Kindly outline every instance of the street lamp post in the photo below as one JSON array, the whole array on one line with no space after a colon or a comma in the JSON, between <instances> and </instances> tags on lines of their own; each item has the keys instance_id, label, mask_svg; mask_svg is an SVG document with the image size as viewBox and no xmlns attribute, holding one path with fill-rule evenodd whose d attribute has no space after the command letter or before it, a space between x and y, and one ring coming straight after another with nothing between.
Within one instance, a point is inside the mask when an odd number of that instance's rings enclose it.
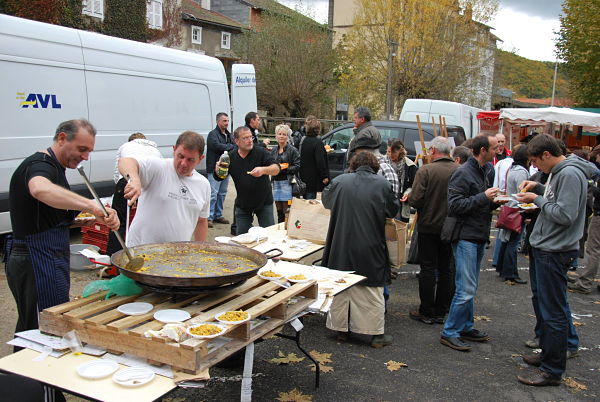
<instances>
[{"instance_id":1,"label":"street lamp post","mask_svg":"<svg viewBox=\"0 0 600 402\"><path fill-rule=\"evenodd\" d=\"M386 95L386 120L390 120L392 112L392 87L393 65L393 58L396 54L398 43L388 40L387 42L389 51L388 52L387 76Z\"/></svg>"}]
</instances>

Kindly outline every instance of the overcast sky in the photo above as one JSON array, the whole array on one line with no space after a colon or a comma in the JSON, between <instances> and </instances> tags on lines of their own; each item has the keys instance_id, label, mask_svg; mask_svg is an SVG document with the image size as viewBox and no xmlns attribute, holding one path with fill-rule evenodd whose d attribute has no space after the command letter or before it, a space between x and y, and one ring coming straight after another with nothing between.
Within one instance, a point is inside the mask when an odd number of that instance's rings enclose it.
<instances>
[{"instance_id":1,"label":"overcast sky","mask_svg":"<svg viewBox=\"0 0 600 402\"><path fill-rule=\"evenodd\" d=\"M520 55L532 59L546 61L554 61L556 57L554 53L555 32L560 29L559 17L561 10L562 0L500 0L500 9L494 21L489 24L495 28L494 33L504 42L499 42L498 46L502 49L515 52ZM326 23L328 12L328 0L277 0L281 3L293 8L299 3L303 9L309 9L312 16L320 22Z\"/></svg>"}]
</instances>

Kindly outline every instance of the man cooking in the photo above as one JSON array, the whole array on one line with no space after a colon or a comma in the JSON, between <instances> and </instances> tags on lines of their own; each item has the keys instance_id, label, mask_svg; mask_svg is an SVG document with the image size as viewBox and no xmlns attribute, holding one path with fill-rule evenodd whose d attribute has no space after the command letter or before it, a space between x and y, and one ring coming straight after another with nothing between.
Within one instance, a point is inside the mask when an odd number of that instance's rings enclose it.
<instances>
[{"instance_id":1,"label":"man cooking","mask_svg":"<svg viewBox=\"0 0 600 402\"><path fill-rule=\"evenodd\" d=\"M96 131L89 121L82 119L61 122L56 130L53 143L49 148L37 152L25 159L14 172L10 182L9 197L9 207L13 232L12 239L7 242L7 258L6 271L7 281L17 304L18 316L16 332L38 328L38 311L69 301L70 277L70 268L69 229L78 211L90 213L113 230L119 229L119 222L116 212L107 207L108 217L104 217L102 210L95 200L88 199L71 191L66 176L66 168L75 169L82 161L87 160L94 147Z\"/></svg>"},{"instance_id":2,"label":"man cooking","mask_svg":"<svg viewBox=\"0 0 600 402\"><path fill-rule=\"evenodd\" d=\"M208 180L196 171L196 167L204 157L205 140L200 134L190 131L185 131L178 138L173 148L173 158L166 159L150 158L123 158L119 160L119 171L123 176L130 175L130 181L125 188L124 195L132 203L139 198L140 202L127 239L127 245L131 247L144 244L191 240L206 241L207 237L211 190Z\"/></svg>"}]
</instances>

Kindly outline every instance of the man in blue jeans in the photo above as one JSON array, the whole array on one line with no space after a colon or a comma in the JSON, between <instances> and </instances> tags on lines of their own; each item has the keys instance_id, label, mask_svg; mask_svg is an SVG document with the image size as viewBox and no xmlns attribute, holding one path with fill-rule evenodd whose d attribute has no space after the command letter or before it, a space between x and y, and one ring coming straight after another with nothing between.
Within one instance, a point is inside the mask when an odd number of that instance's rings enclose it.
<instances>
[{"instance_id":1,"label":"man in blue jeans","mask_svg":"<svg viewBox=\"0 0 600 402\"><path fill-rule=\"evenodd\" d=\"M207 175L211 188L210 211L208 226L213 228L213 223L229 224L229 221L223 217L223 207L228 187L229 177L219 181L214 178L212 173L214 172L216 163L224 152L229 152L235 148L234 142L228 129L229 123L229 116L223 112L219 112L216 117L216 128L209 132L207 138L207 142L206 165Z\"/></svg>"},{"instance_id":2,"label":"man in blue jeans","mask_svg":"<svg viewBox=\"0 0 600 402\"><path fill-rule=\"evenodd\" d=\"M455 291L448 316L441 334L440 343L453 349L461 351L469 351L472 347L464 341L484 342L490 339L487 334L474 328L474 298L477 290L480 267L485 250L491 219L491 211L498 206L492 202L498 192L498 188L490 187L488 174L491 167L490 161L496 156L497 137L479 135L472 140L473 155L453 173L448 185L448 216L456 217L460 230L458 241L452 244L455 261Z\"/></svg>"},{"instance_id":3,"label":"man in blue jeans","mask_svg":"<svg viewBox=\"0 0 600 402\"><path fill-rule=\"evenodd\" d=\"M280 172L280 168L266 148L254 146L252 134L248 127L242 126L237 128L234 132L234 138L237 148L229 152L230 161L229 174L233 179L237 194L234 206L234 215L237 227L237 235L247 233L252 224L255 215L261 227L266 227L274 224L272 187L269 177L276 175ZM222 179L213 175L217 181ZM220 166L218 161L216 167Z\"/></svg>"},{"instance_id":4,"label":"man in blue jeans","mask_svg":"<svg viewBox=\"0 0 600 402\"><path fill-rule=\"evenodd\" d=\"M532 163L549 176L545 186L533 181L524 181L519 188L526 193L520 193L516 198L523 203L533 203L539 208L540 212L530 237L535 269L535 288L537 295L537 308L536 315L541 324L540 340L541 354L523 356L523 361L528 364L540 368L518 375L518 381L527 385L540 386L559 385L566 366L568 344L577 336L571 323L567 294L567 272L571 264L578 256L579 240L583 236L587 190L587 181L597 174L597 168L592 164L574 155L565 157L558 141L552 136L544 134L537 136L529 142L528 147Z\"/></svg>"}]
</instances>

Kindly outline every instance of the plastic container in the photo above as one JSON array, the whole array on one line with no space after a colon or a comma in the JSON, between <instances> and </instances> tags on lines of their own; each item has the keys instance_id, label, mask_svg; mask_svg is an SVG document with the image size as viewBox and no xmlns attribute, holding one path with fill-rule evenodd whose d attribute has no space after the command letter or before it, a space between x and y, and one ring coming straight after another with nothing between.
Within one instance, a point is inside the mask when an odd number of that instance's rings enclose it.
<instances>
[{"instance_id":1,"label":"plastic container","mask_svg":"<svg viewBox=\"0 0 600 402\"><path fill-rule=\"evenodd\" d=\"M78 252L84 249L91 249L97 252L101 249L97 246L88 244L71 244L70 247L70 269L76 271L81 271L89 269L87 266L93 265L86 257Z\"/></svg>"}]
</instances>

